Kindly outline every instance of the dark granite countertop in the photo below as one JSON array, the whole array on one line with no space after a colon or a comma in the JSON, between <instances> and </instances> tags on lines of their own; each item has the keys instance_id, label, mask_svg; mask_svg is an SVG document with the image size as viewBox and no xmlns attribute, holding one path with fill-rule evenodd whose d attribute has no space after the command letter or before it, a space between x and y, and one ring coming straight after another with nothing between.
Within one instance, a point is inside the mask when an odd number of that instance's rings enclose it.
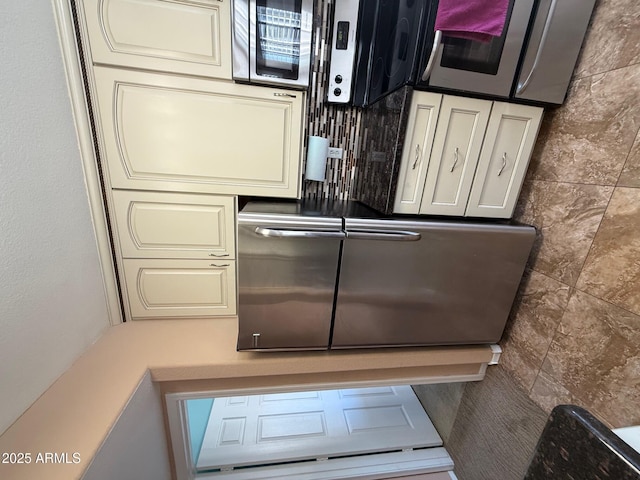
<instances>
[{"instance_id":1,"label":"dark granite countertop","mask_svg":"<svg viewBox=\"0 0 640 480\"><path fill-rule=\"evenodd\" d=\"M580 407L569 405L560 405L553 409L538 443L532 460L524 480L580 480L595 479L636 480L640 479L640 454L627 444L607 427L588 412Z\"/></svg>"}]
</instances>

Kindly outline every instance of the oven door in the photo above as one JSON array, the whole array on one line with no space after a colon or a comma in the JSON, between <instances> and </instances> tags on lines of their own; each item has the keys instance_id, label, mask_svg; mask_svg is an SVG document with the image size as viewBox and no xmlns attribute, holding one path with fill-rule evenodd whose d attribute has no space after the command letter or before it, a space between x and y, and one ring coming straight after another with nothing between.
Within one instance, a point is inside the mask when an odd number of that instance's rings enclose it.
<instances>
[{"instance_id":1,"label":"oven door","mask_svg":"<svg viewBox=\"0 0 640 480\"><path fill-rule=\"evenodd\" d=\"M307 88L309 81L313 20L313 0L234 0L233 73L234 79L260 83Z\"/></svg>"},{"instance_id":2,"label":"oven door","mask_svg":"<svg viewBox=\"0 0 640 480\"><path fill-rule=\"evenodd\" d=\"M528 26L534 7L534 0L511 0L502 37L497 37L487 43L452 37L443 37L441 42L434 33L435 17L435 7L428 26L429 35L423 52L420 72L417 81L418 87L434 87L450 90L469 92L507 98L510 94L516 73ZM432 51L434 55L431 72L425 73Z\"/></svg>"}]
</instances>

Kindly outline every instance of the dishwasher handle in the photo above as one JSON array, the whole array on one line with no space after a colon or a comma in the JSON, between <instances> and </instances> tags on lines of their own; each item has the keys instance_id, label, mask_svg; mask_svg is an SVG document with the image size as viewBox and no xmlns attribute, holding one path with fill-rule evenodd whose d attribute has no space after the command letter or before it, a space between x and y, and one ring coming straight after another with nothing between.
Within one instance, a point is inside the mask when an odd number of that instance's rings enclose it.
<instances>
[{"instance_id":1,"label":"dishwasher handle","mask_svg":"<svg viewBox=\"0 0 640 480\"><path fill-rule=\"evenodd\" d=\"M306 230L299 230L285 229L262 227L260 226L255 228L255 233L263 237L276 238L333 238L340 239L345 238L345 233L341 231Z\"/></svg>"},{"instance_id":2,"label":"dishwasher handle","mask_svg":"<svg viewBox=\"0 0 640 480\"><path fill-rule=\"evenodd\" d=\"M369 240L398 241L417 241L421 239L421 234L417 232L400 230L387 230L383 231L365 230L347 230L346 235L346 239Z\"/></svg>"}]
</instances>

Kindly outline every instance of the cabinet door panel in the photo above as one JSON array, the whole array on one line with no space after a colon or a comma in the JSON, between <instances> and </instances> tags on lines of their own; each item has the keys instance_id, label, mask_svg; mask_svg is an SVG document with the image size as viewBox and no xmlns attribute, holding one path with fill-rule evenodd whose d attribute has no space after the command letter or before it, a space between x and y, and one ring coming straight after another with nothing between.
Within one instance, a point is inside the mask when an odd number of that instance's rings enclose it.
<instances>
[{"instance_id":1,"label":"cabinet door panel","mask_svg":"<svg viewBox=\"0 0 640 480\"><path fill-rule=\"evenodd\" d=\"M399 177L399 186L394 205L394 213L418 214L419 210L436 128L442 95L428 92L418 92L413 96L407 131L407 136L404 144Z\"/></svg>"},{"instance_id":2,"label":"cabinet door panel","mask_svg":"<svg viewBox=\"0 0 640 480\"><path fill-rule=\"evenodd\" d=\"M495 102L490 119L466 212L466 216L478 216L502 218L511 217L524 179L540 125L543 108Z\"/></svg>"},{"instance_id":3,"label":"cabinet door panel","mask_svg":"<svg viewBox=\"0 0 640 480\"><path fill-rule=\"evenodd\" d=\"M427 214L460 215L464 214L490 111L492 102L481 100L458 97L444 96L430 162L420 209L420 213Z\"/></svg>"},{"instance_id":4,"label":"cabinet door panel","mask_svg":"<svg viewBox=\"0 0 640 480\"><path fill-rule=\"evenodd\" d=\"M277 89L242 85L96 67L95 74L105 153L113 188L292 197L297 197L299 188L300 139L303 114L303 94L299 92L285 93Z\"/></svg>"},{"instance_id":5,"label":"cabinet door panel","mask_svg":"<svg viewBox=\"0 0 640 480\"><path fill-rule=\"evenodd\" d=\"M236 314L235 262L231 260L210 261L188 260L124 259L123 262L127 293L132 318L181 317L203 317Z\"/></svg>"},{"instance_id":6,"label":"cabinet door panel","mask_svg":"<svg viewBox=\"0 0 640 480\"><path fill-rule=\"evenodd\" d=\"M196 2L168 0L82 0L93 62L107 64L220 78L231 79L231 54L230 1L203 0Z\"/></svg>"},{"instance_id":7,"label":"cabinet door panel","mask_svg":"<svg viewBox=\"0 0 640 480\"><path fill-rule=\"evenodd\" d=\"M117 228L123 257L128 258L235 258L234 198L208 195L192 195L165 193L113 190L113 196Z\"/></svg>"}]
</instances>

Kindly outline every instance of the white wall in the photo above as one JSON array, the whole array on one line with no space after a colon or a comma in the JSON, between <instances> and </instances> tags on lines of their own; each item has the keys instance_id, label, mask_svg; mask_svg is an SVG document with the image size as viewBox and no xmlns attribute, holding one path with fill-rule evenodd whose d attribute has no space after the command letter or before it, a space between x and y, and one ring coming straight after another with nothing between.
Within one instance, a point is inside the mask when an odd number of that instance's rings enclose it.
<instances>
[{"instance_id":1,"label":"white wall","mask_svg":"<svg viewBox=\"0 0 640 480\"><path fill-rule=\"evenodd\" d=\"M167 440L165 432L163 407L159 387L152 380L148 372L141 382L104 443L98 451L82 480L111 480L115 479L158 480L171 480L171 467L169 462Z\"/></svg>"},{"instance_id":2,"label":"white wall","mask_svg":"<svg viewBox=\"0 0 640 480\"><path fill-rule=\"evenodd\" d=\"M41 0L4 1L0 18L0 434L23 413L84 350L96 340L108 325L107 307L85 185L51 3Z\"/></svg>"}]
</instances>

